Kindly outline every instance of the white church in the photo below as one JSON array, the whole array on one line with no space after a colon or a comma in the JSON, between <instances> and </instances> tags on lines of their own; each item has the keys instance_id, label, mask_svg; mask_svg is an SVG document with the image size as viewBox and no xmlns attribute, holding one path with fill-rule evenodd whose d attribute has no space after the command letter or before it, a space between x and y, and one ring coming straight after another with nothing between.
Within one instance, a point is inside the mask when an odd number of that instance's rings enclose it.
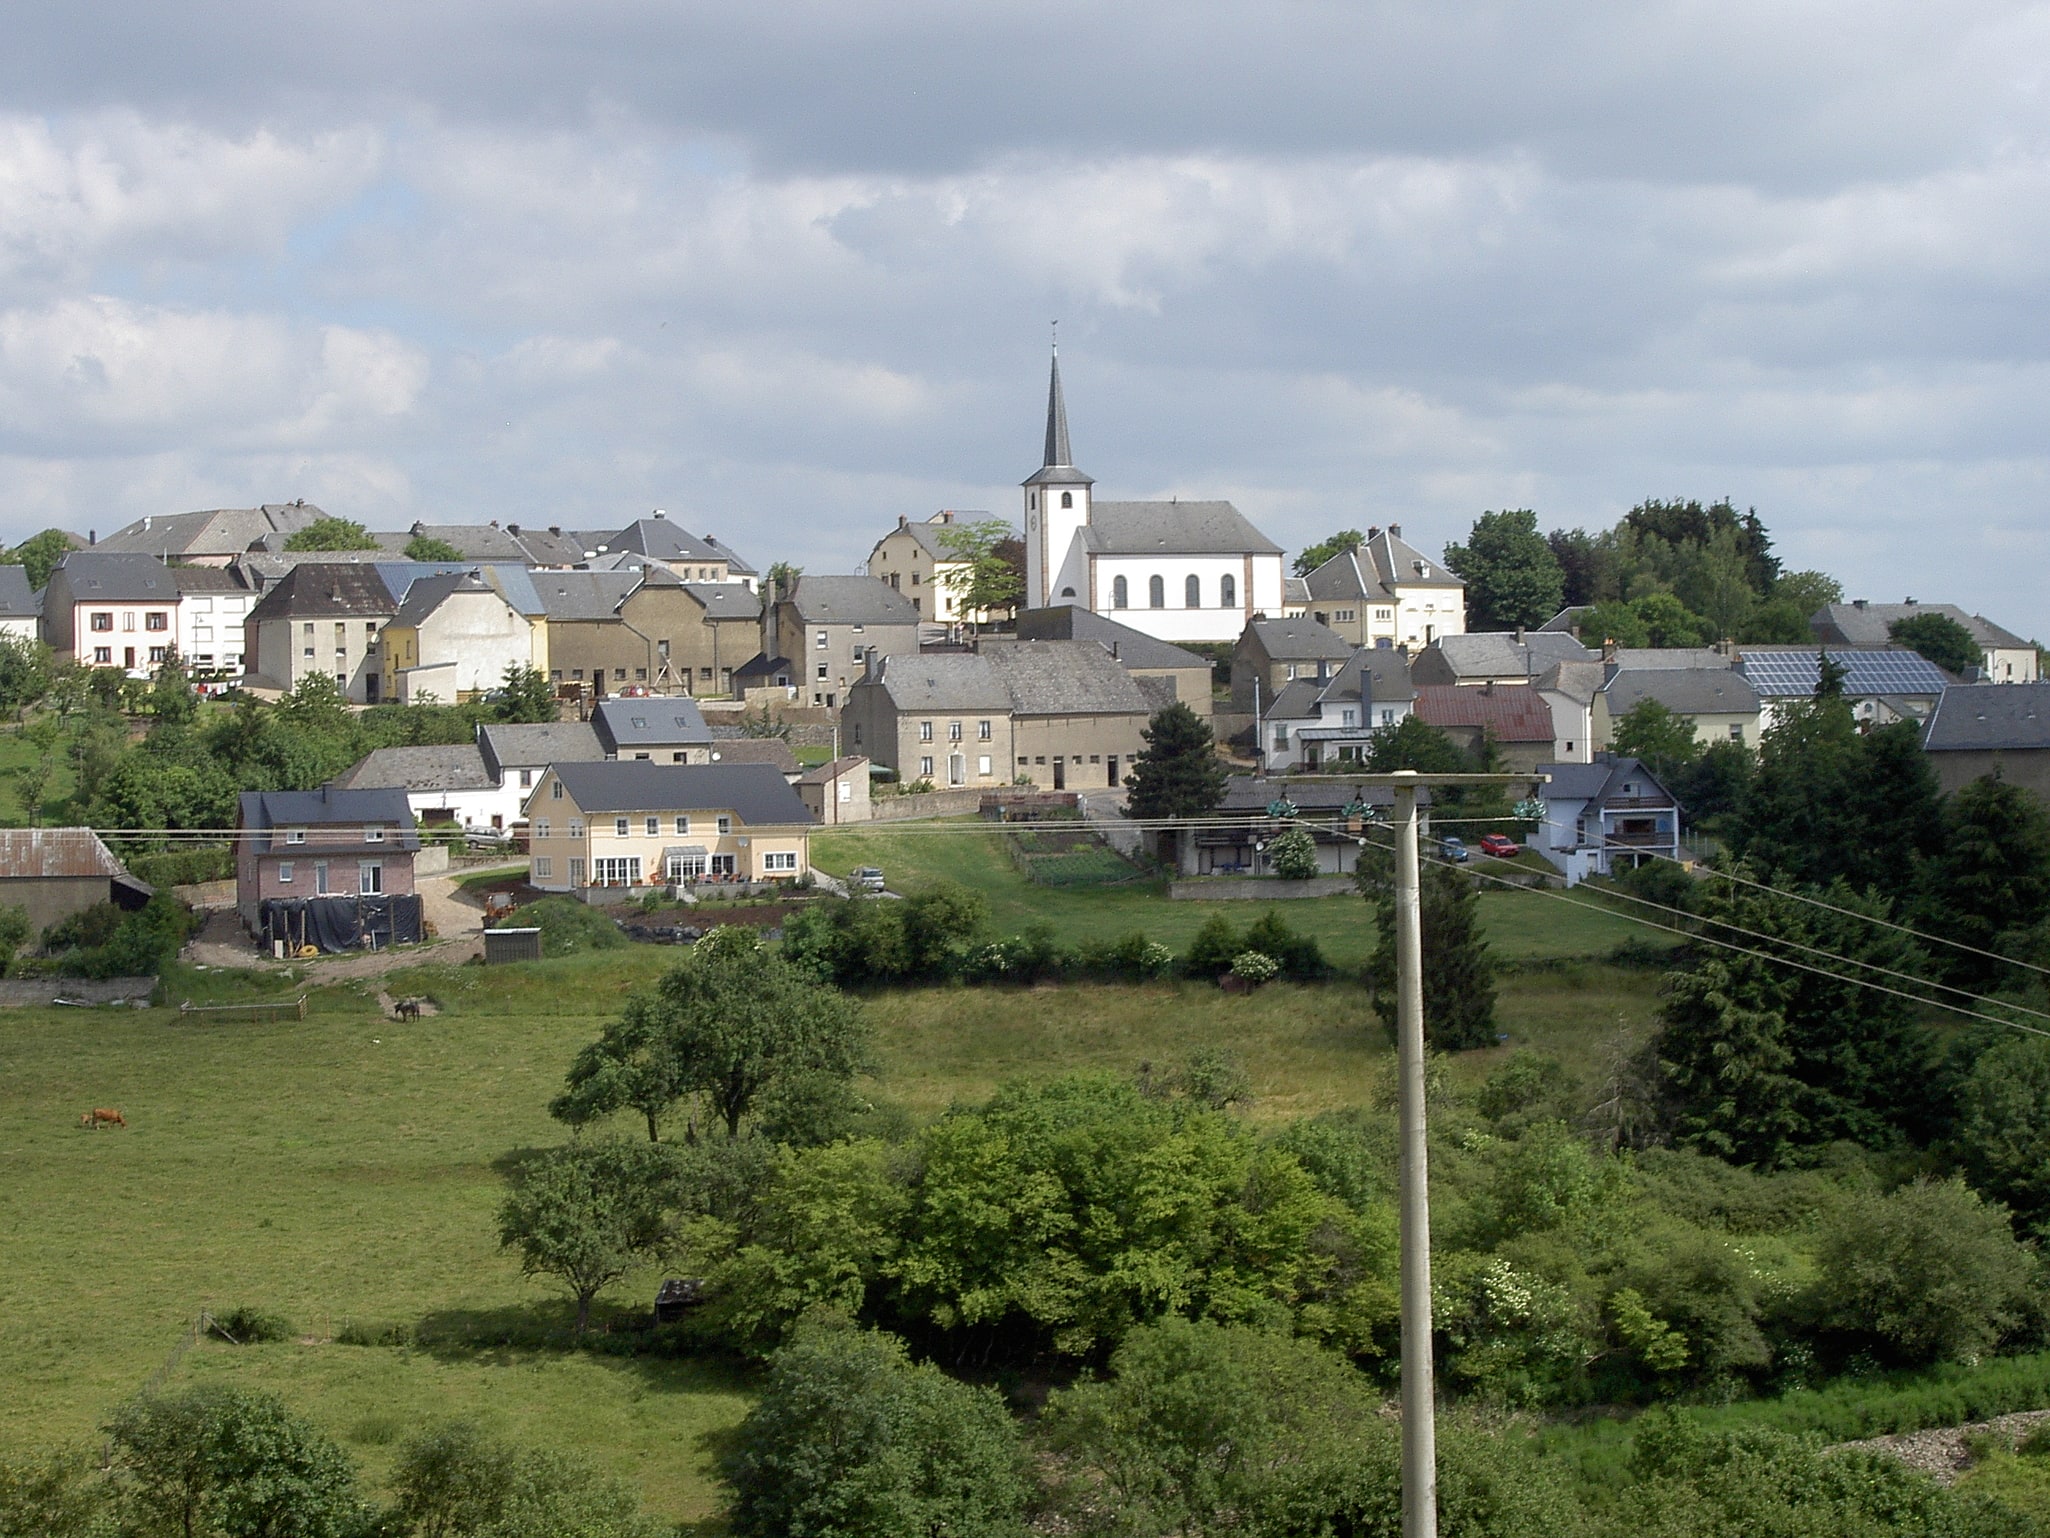
<instances>
[{"instance_id":1,"label":"white church","mask_svg":"<svg viewBox=\"0 0 2050 1538\"><path fill-rule=\"evenodd\" d=\"M1025 482L1026 602L1033 607L1075 605L1103 614L1159 639L1175 643L1236 642L1250 618L1284 615L1283 549L1262 534L1228 501L1096 501L1091 478L1073 466L1057 352L1052 363L1043 467Z\"/></svg>"}]
</instances>

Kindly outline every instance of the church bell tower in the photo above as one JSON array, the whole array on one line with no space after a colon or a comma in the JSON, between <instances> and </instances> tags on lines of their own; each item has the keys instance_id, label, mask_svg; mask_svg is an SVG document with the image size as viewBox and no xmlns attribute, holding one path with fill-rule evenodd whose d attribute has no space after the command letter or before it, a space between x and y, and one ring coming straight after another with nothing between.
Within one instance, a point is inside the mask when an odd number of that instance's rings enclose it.
<instances>
[{"instance_id":1,"label":"church bell tower","mask_svg":"<svg viewBox=\"0 0 2050 1538\"><path fill-rule=\"evenodd\" d=\"M1039 608L1059 601L1089 608L1090 596L1084 591L1070 597L1058 597L1051 591L1078 531L1089 523L1092 479L1073 466L1056 343L1052 358L1043 466L1022 484L1025 494L1026 605Z\"/></svg>"}]
</instances>

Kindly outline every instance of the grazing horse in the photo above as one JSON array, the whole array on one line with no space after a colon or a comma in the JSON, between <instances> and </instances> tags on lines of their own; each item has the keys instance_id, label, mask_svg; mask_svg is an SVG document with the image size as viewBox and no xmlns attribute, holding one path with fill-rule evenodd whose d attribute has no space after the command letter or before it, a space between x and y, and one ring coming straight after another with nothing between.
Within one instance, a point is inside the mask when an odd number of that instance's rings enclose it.
<instances>
[{"instance_id":1,"label":"grazing horse","mask_svg":"<svg viewBox=\"0 0 2050 1538\"><path fill-rule=\"evenodd\" d=\"M394 1015L395 1019L417 1021L421 1016L421 1007L417 999L408 998L400 1001L395 1005Z\"/></svg>"},{"instance_id":2,"label":"grazing horse","mask_svg":"<svg viewBox=\"0 0 2050 1538\"><path fill-rule=\"evenodd\" d=\"M92 1128L96 1130L102 1126L120 1126L124 1128L128 1125L120 1110L113 1108L95 1108L81 1115L80 1126Z\"/></svg>"}]
</instances>

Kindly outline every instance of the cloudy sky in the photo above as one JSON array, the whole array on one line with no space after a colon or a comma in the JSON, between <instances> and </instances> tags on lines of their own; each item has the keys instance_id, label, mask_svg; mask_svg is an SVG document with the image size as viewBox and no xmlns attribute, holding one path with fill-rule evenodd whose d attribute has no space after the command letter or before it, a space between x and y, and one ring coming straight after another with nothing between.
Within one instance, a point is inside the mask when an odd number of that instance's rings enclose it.
<instances>
[{"instance_id":1,"label":"cloudy sky","mask_svg":"<svg viewBox=\"0 0 2050 1538\"><path fill-rule=\"evenodd\" d=\"M1604 525L1644 496L1725 496L1760 509L1789 564L1834 570L1855 597L1949 599L2050 640L2050 93L2050 6L1956 0L1495 5L1380 0L977 5L935 0L709 5L677 0L103 2L13 9L0 65L0 539L53 524L105 531L145 513L303 497L381 528L421 519L610 525L658 506L756 559L852 570L884 526L949 505L1013 512L1041 441L1048 321L1059 319L1076 457L1107 496L1227 496L1291 549L1339 527L1395 521L1428 546L1459 538L1483 508L1532 506L1545 526Z\"/></svg>"}]
</instances>

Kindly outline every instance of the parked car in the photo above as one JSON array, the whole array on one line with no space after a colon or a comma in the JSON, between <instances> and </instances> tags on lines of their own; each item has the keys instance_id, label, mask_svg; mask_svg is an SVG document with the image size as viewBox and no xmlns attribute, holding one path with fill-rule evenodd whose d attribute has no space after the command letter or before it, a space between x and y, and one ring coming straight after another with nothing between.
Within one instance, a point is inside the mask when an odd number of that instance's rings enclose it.
<instances>
[{"instance_id":1,"label":"parked car","mask_svg":"<svg viewBox=\"0 0 2050 1538\"><path fill-rule=\"evenodd\" d=\"M884 891L886 886L884 874L880 868L870 866L856 867L850 874L850 887L854 890L864 892L879 893Z\"/></svg>"},{"instance_id":2,"label":"parked car","mask_svg":"<svg viewBox=\"0 0 2050 1538\"><path fill-rule=\"evenodd\" d=\"M1518 844L1506 836L1498 833L1490 833L1481 838L1479 846L1483 852L1491 856L1506 858L1511 858L1520 854L1521 850Z\"/></svg>"},{"instance_id":3,"label":"parked car","mask_svg":"<svg viewBox=\"0 0 2050 1538\"><path fill-rule=\"evenodd\" d=\"M1439 853L1443 859L1457 863L1465 863L1471 858L1465 843L1459 837L1448 837L1439 840Z\"/></svg>"}]
</instances>

